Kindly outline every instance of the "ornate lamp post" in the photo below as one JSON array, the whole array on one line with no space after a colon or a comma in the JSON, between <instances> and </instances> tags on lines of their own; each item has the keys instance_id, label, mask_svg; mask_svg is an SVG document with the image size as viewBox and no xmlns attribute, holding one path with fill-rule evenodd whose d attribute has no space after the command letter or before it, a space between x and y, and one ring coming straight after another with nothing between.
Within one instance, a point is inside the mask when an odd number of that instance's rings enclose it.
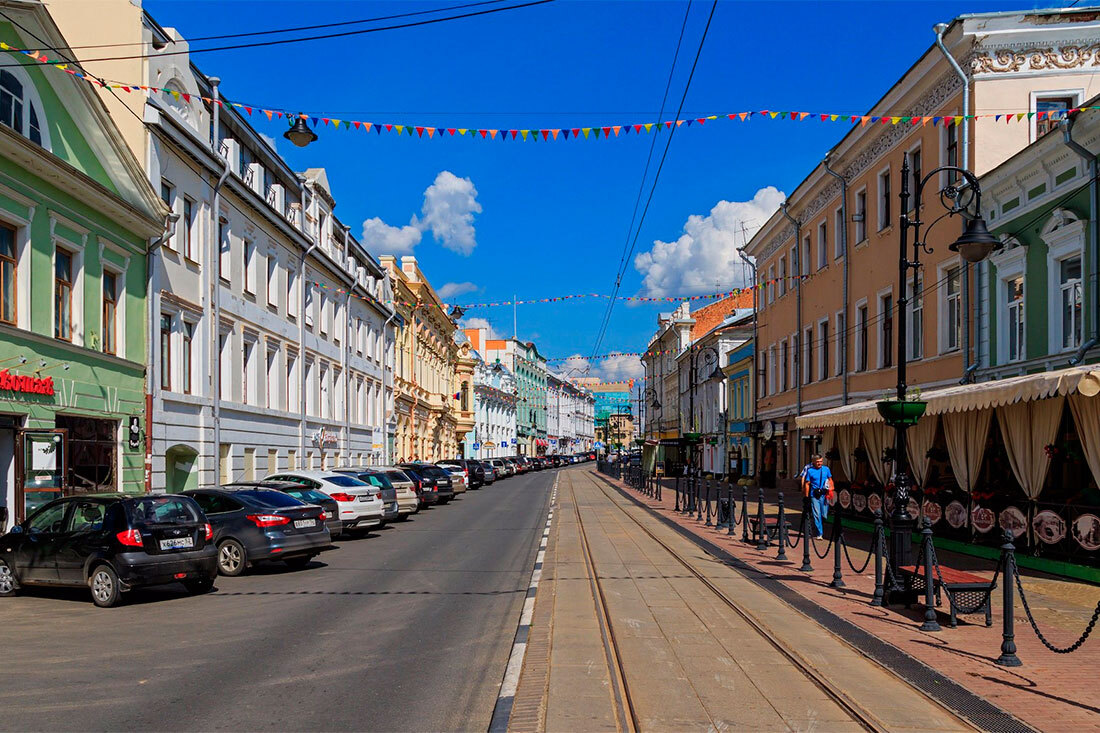
<instances>
[{"instance_id":1,"label":"ornate lamp post","mask_svg":"<svg viewBox=\"0 0 1100 733\"><path fill-rule=\"evenodd\" d=\"M913 218L909 214L909 156L905 153L901 170L900 203L899 294L897 301L897 382L895 399L879 401L877 406L887 425L894 427L896 432L895 451L894 504L890 519L891 529L890 564L896 584L887 591L895 594L902 590L897 584L898 567L908 563L911 550L911 533L916 520L908 512L911 483L907 450L906 432L924 413L926 403L908 399L907 370L907 309L909 298L906 288L909 269L914 270L911 282L914 297L920 297L919 286L920 253L931 254L933 250L926 245L929 232L939 221L958 215L966 221L964 233L948 248L970 263L979 262L1000 246L1000 241L989 232L981 215L981 192L978 178L966 169L955 166L942 166L931 171L915 184ZM928 181L943 172L956 173L966 181L965 188L954 180L939 190L939 198L945 212L929 224L922 235L921 209L923 192ZM912 261L908 255L910 229L913 233Z\"/></svg>"},{"instance_id":2,"label":"ornate lamp post","mask_svg":"<svg viewBox=\"0 0 1100 733\"><path fill-rule=\"evenodd\" d=\"M694 409L695 388L698 381L698 362L701 356L704 366L717 365L720 357L714 347L709 346L692 351L689 375L690 380L689 389L689 420L693 423L695 418ZM701 434L693 430L684 433L689 445L689 466L693 472L699 468L695 464L695 450L701 439Z\"/></svg>"}]
</instances>

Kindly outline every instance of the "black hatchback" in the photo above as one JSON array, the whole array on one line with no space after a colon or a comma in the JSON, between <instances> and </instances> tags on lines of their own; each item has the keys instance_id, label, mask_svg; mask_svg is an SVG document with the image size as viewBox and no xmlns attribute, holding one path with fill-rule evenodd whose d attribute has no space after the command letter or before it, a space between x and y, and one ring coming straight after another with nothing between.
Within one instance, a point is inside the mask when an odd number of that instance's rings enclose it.
<instances>
[{"instance_id":1,"label":"black hatchback","mask_svg":"<svg viewBox=\"0 0 1100 733\"><path fill-rule=\"evenodd\" d=\"M192 497L204 511L213 528L213 541L217 548L217 569L222 575L235 576L242 574L251 564L263 561L282 561L293 568L305 567L315 555L331 548L331 538L326 525L325 510L315 505L308 504L280 491L255 488L234 489L228 487L186 491L183 495Z\"/></svg>"},{"instance_id":2,"label":"black hatchback","mask_svg":"<svg viewBox=\"0 0 1100 733\"><path fill-rule=\"evenodd\" d=\"M420 482L422 486L422 506L433 504L444 504L450 501L454 496L453 485L450 475L444 470L432 464L420 462L399 464L399 468Z\"/></svg>"},{"instance_id":3,"label":"black hatchback","mask_svg":"<svg viewBox=\"0 0 1100 733\"><path fill-rule=\"evenodd\" d=\"M229 489L252 488L258 488L269 489L285 493L306 504L311 504L321 507L325 512L326 525L329 530L331 540L335 539L342 534L343 524L339 517L339 505L337 501L324 492L294 482L270 480L259 480L255 481L239 481L224 487Z\"/></svg>"},{"instance_id":4,"label":"black hatchback","mask_svg":"<svg viewBox=\"0 0 1100 733\"><path fill-rule=\"evenodd\" d=\"M131 496L115 493L83 495L59 499L44 505L0 539L0 596L14 595L21 586L88 586L96 606L109 607L119 604L123 592L139 587L181 582L190 593L202 593L211 589L217 574L212 528L193 499L177 495Z\"/></svg>"}]
</instances>

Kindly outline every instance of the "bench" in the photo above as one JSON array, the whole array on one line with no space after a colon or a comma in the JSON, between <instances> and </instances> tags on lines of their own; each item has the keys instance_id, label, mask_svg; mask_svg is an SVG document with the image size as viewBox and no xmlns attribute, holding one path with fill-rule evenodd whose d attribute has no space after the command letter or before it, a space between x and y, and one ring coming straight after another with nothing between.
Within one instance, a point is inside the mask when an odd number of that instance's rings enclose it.
<instances>
[{"instance_id":1,"label":"bench","mask_svg":"<svg viewBox=\"0 0 1100 733\"><path fill-rule=\"evenodd\" d=\"M764 523L764 530L767 534L767 538L769 542L778 538L778 518L766 517ZM758 541L760 537L759 518L756 514L748 517L748 520L753 541ZM789 520L785 520L788 533L791 529L792 525Z\"/></svg>"},{"instance_id":2,"label":"bench","mask_svg":"<svg viewBox=\"0 0 1100 733\"><path fill-rule=\"evenodd\" d=\"M940 565L938 574L933 568L933 588L936 606L940 604L941 587L948 594L950 602L950 627L957 627L956 607L962 608L962 613L973 613L984 612L986 627L992 626L991 597L995 583L975 574ZM899 568L908 590L922 595L925 591L925 578L923 566L910 565Z\"/></svg>"}]
</instances>

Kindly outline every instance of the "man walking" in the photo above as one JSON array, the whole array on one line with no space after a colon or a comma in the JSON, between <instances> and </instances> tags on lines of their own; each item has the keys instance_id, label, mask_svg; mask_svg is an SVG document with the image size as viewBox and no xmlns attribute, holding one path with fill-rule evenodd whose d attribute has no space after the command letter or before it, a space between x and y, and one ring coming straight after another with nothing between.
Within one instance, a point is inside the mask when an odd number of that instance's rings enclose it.
<instances>
[{"instance_id":1,"label":"man walking","mask_svg":"<svg viewBox=\"0 0 1100 733\"><path fill-rule=\"evenodd\" d=\"M827 519L828 509L827 496L833 492L833 480L830 469L824 466L821 454L814 454L811 458L811 466L804 471L802 478L802 488L804 496L809 496L816 533L816 539L823 539L823 523Z\"/></svg>"}]
</instances>

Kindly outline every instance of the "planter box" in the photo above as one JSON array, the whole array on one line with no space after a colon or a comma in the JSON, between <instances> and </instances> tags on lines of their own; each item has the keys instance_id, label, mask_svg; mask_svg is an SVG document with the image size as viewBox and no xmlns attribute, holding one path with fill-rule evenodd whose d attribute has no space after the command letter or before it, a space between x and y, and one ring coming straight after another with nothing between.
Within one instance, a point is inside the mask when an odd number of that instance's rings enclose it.
<instances>
[{"instance_id":1,"label":"planter box","mask_svg":"<svg viewBox=\"0 0 1100 733\"><path fill-rule=\"evenodd\" d=\"M884 419L887 425L894 427L909 426L915 425L923 415L927 406L927 402L911 400L907 401L889 400L883 400L876 403L877 409Z\"/></svg>"}]
</instances>

